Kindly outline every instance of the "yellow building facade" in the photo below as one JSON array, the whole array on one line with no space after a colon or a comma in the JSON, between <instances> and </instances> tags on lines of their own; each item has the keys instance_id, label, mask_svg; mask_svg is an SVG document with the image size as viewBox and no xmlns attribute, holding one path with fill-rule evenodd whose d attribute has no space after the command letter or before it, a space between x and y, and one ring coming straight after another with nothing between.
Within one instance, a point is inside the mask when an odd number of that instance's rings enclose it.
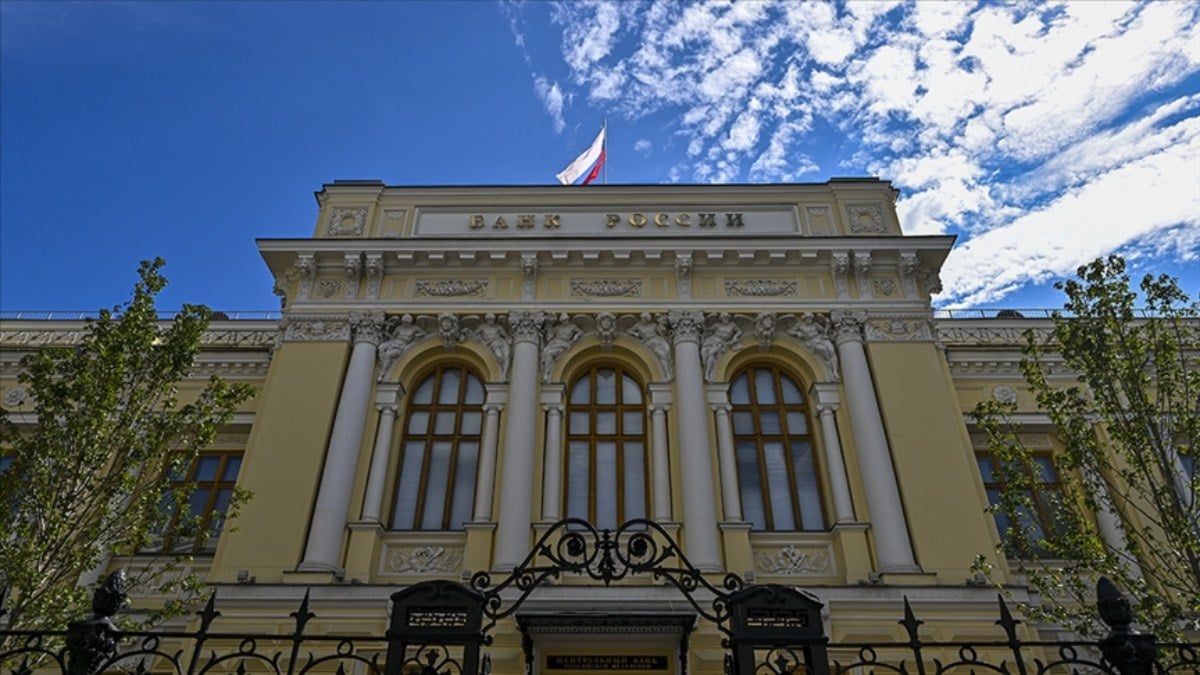
<instances>
[{"instance_id":1,"label":"yellow building facade","mask_svg":"<svg viewBox=\"0 0 1200 675\"><path fill-rule=\"evenodd\" d=\"M966 414L981 399L1015 401L1023 408L1028 442L1053 450L1049 424L1033 412L1017 368L1022 332L1042 323L1023 317L935 319L930 299L953 237L901 235L891 184L874 179L837 179L817 184L720 186L486 187L391 187L374 181L339 181L321 188L313 236L257 242L284 304L281 318L217 320L209 328L192 387L212 373L251 383L258 392L205 454L192 477L210 490L214 510L234 483L254 494L231 529L196 563L218 590L224 629L286 630L298 599L309 589L317 633L381 635L388 626L391 594L417 583L488 572L497 580L525 562L538 538L569 517L610 529L632 519L652 520L716 586L727 572L754 583L800 587L822 603L822 629L835 643L903 640L899 619L907 596L931 640L996 640L996 593L971 570L978 555L1006 575L980 464ZM699 620L678 589L646 574L609 584L566 574L532 591L516 615L497 624L489 656L495 672L520 672L530 649L536 672L634 670L721 673L724 653L716 628ZM78 338L81 322L9 318L0 323L0 393L18 421L31 408L16 380L16 362L28 349Z\"/></svg>"}]
</instances>

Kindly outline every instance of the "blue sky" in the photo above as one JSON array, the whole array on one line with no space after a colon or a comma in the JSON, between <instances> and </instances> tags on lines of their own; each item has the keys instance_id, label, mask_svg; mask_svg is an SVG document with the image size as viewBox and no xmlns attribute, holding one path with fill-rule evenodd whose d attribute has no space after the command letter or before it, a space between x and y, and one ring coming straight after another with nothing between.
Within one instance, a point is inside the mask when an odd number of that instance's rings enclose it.
<instances>
[{"instance_id":1,"label":"blue sky","mask_svg":"<svg viewBox=\"0 0 1200 675\"><path fill-rule=\"evenodd\" d=\"M393 184L548 184L609 119L609 183L812 182L836 176L879 175L902 189L898 208L907 233L955 233L959 240L944 269L940 306L1045 307L1060 304L1049 284L1091 258L1116 251L1133 258L1135 273L1164 271L1179 276L1193 295L1200 293L1200 3L960 3L640 2L34 2L3 0L0 4L0 310L94 310L126 299L138 260L161 255L168 260L164 309L195 301L226 310L269 310L278 307L255 237L309 237L317 210L311 193L333 179L370 178Z\"/></svg>"}]
</instances>

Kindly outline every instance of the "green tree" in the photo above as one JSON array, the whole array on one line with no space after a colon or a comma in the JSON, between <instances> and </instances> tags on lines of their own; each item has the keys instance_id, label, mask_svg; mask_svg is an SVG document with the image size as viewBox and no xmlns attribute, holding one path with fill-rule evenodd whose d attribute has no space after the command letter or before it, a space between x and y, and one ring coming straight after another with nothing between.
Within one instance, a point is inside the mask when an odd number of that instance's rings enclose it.
<instances>
[{"instance_id":1,"label":"green tree","mask_svg":"<svg viewBox=\"0 0 1200 675\"><path fill-rule=\"evenodd\" d=\"M987 433L993 464L1006 488L992 509L1010 524L999 545L1013 569L1041 596L1042 604L1024 608L1032 618L1056 622L1084 633L1096 633L1093 604L1096 578L1106 575L1132 596L1135 617L1165 638L1200 629L1200 485L1195 456L1200 435L1200 304L1188 297L1171 276L1145 276L1140 285L1141 297L1132 289L1123 258L1113 256L1079 268L1077 278L1056 284L1067 295L1063 311L1054 312L1049 340L1029 332L1020 368L1040 411L1048 415L1064 448L1052 458L1062 489L1048 494L1038 476L1038 457L1020 442L1010 416L1014 408L988 401L973 412L979 427ZM1068 374L1074 381L1065 387L1054 374Z\"/></svg>"},{"instance_id":2,"label":"green tree","mask_svg":"<svg viewBox=\"0 0 1200 675\"><path fill-rule=\"evenodd\" d=\"M59 629L90 612L90 590L79 583L112 556L142 553L161 541L200 542L219 521L173 515L186 512L187 487L174 482L253 391L249 386L211 378L194 400L180 402L178 389L188 375L213 312L204 306L187 305L169 322L159 322L154 299L167 283L159 271L164 262L142 261L132 299L88 322L78 345L45 347L21 359L19 379L32 399L36 422L18 427L7 411L0 410L0 453L7 467L0 475L0 585L7 586L8 624L25 629ZM204 584L188 570L189 554L161 550L153 564L131 571L131 588L170 594L179 600L144 616L149 621L174 612Z\"/></svg>"}]
</instances>

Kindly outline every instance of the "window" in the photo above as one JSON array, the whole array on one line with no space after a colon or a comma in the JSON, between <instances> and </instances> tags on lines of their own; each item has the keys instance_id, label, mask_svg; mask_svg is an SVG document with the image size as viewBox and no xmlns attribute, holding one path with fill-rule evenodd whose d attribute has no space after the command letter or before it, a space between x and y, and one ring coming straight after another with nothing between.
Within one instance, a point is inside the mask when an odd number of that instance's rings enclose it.
<instances>
[{"instance_id":1,"label":"window","mask_svg":"<svg viewBox=\"0 0 1200 675\"><path fill-rule=\"evenodd\" d=\"M1012 467L1014 472L1009 472L1020 484L1009 485L1009 481L994 457L989 452L976 450L976 458L990 505L995 508L993 512L997 528L1008 549L1018 554L1027 547L1032 547L1031 552L1045 553L1042 549L1048 533L1052 535L1058 532L1056 513L1062 504L1062 490L1050 453L1037 453L1032 456L1032 462L1022 467ZM1006 495L1011 495L1015 493L1021 499L1013 515L1018 519L1015 527L1010 513L1000 507Z\"/></svg>"},{"instance_id":2,"label":"window","mask_svg":"<svg viewBox=\"0 0 1200 675\"><path fill-rule=\"evenodd\" d=\"M462 529L464 523L471 519L482 430L484 391L481 379L463 365L444 365L422 380L411 397L406 413L391 528L397 530L441 530Z\"/></svg>"},{"instance_id":3,"label":"window","mask_svg":"<svg viewBox=\"0 0 1200 675\"><path fill-rule=\"evenodd\" d=\"M566 410L568 423L565 497L568 517L584 519L601 528L613 528L630 519L645 517L647 498L646 416L641 384L618 365L598 365L584 371L571 384Z\"/></svg>"},{"instance_id":4,"label":"window","mask_svg":"<svg viewBox=\"0 0 1200 675\"><path fill-rule=\"evenodd\" d=\"M752 529L785 531L825 529L825 522L806 402L795 380L774 366L756 365L748 367L731 380L730 393L731 411L743 517L752 524Z\"/></svg>"},{"instance_id":5,"label":"window","mask_svg":"<svg viewBox=\"0 0 1200 675\"><path fill-rule=\"evenodd\" d=\"M180 551L191 550L197 552L212 553L215 549L216 543L232 498L243 455L239 452L202 451L183 474L172 477L172 492L164 497L164 510L171 515L162 546L163 550ZM175 495L186 493L187 497L183 504L187 513L176 513Z\"/></svg>"}]
</instances>

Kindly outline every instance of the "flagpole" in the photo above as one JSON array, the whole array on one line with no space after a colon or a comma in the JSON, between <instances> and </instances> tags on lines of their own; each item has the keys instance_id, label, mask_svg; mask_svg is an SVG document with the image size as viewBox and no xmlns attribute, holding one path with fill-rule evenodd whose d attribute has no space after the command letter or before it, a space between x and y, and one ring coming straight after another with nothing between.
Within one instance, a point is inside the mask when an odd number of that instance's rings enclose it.
<instances>
[{"instance_id":1,"label":"flagpole","mask_svg":"<svg viewBox=\"0 0 1200 675\"><path fill-rule=\"evenodd\" d=\"M604 184L607 185L609 159L607 151L608 140L607 125L607 118L604 118L603 122L604 132L604 137L603 156L605 157L603 170L604 172Z\"/></svg>"}]
</instances>

